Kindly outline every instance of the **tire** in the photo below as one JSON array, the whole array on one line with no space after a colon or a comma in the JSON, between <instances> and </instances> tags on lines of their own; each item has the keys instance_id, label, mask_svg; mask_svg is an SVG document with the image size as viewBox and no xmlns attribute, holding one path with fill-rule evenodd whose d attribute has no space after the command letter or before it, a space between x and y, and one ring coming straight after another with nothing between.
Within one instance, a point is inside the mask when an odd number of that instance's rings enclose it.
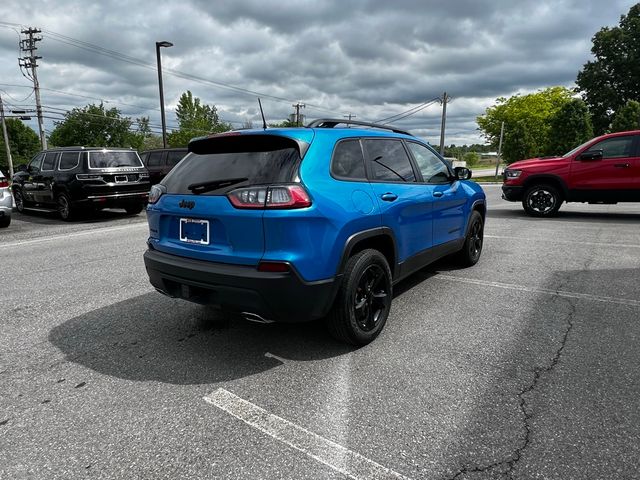
<instances>
[{"instance_id":1,"label":"tire","mask_svg":"<svg viewBox=\"0 0 640 480\"><path fill-rule=\"evenodd\" d=\"M562 193L554 186L547 184L538 184L527 189L523 198L522 203L524 209L527 214L537 217L551 217L556 215L563 201Z\"/></svg>"},{"instance_id":2,"label":"tire","mask_svg":"<svg viewBox=\"0 0 640 480\"><path fill-rule=\"evenodd\" d=\"M20 213L25 213L25 202L24 197L21 191L16 189L13 193L14 200L16 205L16 210Z\"/></svg>"},{"instance_id":3,"label":"tire","mask_svg":"<svg viewBox=\"0 0 640 480\"><path fill-rule=\"evenodd\" d=\"M56 198L57 210L61 217L65 221L70 221L74 218L76 213L76 209L72 205L70 199L66 193L59 193Z\"/></svg>"},{"instance_id":4,"label":"tire","mask_svg":"<svg viewBox=\"0 0 640 480\"><path fill-rule=\"evenodd\" d=\"M143 204L136 204L134 205L130 205L125 207L125 210L127 214L132 215L136 215L140 213L143 210L144 206Z\"/></svg>"},{"instance_id":5,"label":"tire","mask_svg":"<svg viewBox=\"0 0 640 480\"><path fill-rule=\"evenodd\" d=\"M336 298L329 314L325 320L330 334L339 341L358 346L366 345L375 339L383 328L389 315L392 299L392 274L386 259L378 250L368 249L353 255L346 264L342 280Z\"/></svg>"},{"instance_id":6,"label":"tire","mask_svg":"<svg viewBox=\"0 0 640 480\"><path fill-rule=\"evenodd\" d=\"M8 228L11 222L11 217L9 216L2 216L4 217L0 218L0 228Z\"/></svg>"},{"instance_id":7,"label":"tire","mask_svg":"<svg viewBox=\"0 0 640 480\"><path fill-rule=\"evenodd\" d=\"M481 255L483 244L484 223L482 215L476 210L474 210L470 218L463 248L453 256L454 260L462 267L471 267L477 263Z\"/></svg>"}]
</instances>

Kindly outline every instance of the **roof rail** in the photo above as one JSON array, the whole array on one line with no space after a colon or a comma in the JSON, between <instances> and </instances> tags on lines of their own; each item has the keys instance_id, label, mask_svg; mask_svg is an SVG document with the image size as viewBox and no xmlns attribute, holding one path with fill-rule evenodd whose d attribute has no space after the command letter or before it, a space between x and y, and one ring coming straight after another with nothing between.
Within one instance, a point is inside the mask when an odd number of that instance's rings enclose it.
<instances>
[{"instance_id":1,"label":"roof rail","mask_svg":"<svg viewBox=\"0 0 640 480\"><path fill-rule=\"evenodd\" d=\"M337 125L342 124L363 126L388 130L398 133L413 136L412 134L407 131L399 129L395 127L387 125L353 120L341 119L317 119L307 125L307 128L333 128Z\"/></svg>"}]
</instances>

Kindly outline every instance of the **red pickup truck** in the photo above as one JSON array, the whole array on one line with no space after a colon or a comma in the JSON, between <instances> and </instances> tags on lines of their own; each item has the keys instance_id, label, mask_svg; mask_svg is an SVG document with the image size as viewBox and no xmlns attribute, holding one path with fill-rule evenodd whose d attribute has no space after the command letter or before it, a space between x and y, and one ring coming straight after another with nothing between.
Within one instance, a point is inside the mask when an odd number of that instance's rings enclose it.
<instances>
[{"instance_id":1,"label":"red pickup truck","mask_svg":"<svg viewBox=\"0 0 640 480\"><path fill-rule=\"evenodd\" d=\"M587 202L591 204L614 204L620 202L640 202L640 130L605 135L592 139L560 157L538 158L519 161L508 166L503 173L502 198L509 201L521 201L524 209L530 215L540 217L549 217L555 215L563 202Z\"/></svg>"}]
</instances>

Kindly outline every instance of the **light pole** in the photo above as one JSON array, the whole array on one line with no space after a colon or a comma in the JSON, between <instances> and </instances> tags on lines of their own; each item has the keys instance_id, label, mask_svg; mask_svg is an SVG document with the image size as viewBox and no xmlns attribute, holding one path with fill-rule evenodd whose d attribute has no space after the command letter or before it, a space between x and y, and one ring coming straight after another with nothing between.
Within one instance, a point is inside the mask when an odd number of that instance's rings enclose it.
<instances>
[{"instance_id":1,"label":"light pole","mask_svg":"<svg viewBox=\"0 0 640 480\"><path fill-rule=\"evenodd\" d=\"M159 90L160 100L161 116L162 130L163 144L164 148L167 148L166 127L164 107L163 83L162 78L160 47L171 47L174 45L170 42L166 41L162 41L160 42L156 42L157 66L158 74Z\"/></svg>"}]
</instances>

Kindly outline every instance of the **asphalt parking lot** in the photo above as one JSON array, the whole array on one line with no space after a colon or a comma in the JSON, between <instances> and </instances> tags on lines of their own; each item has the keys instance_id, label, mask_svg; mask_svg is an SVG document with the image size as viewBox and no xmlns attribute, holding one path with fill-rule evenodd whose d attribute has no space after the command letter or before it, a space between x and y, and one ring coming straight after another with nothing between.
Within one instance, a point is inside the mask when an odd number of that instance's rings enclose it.
<instances>
[{"instance_id":1,"label":"asphalt parking lot","mask_svg":"<svg viewBox=\"0 0 640 480\"><path fill-rule=\"evenodd\" d=\"M570 479L639 478L640 430L640 203L608 206L564 205L556 219L527 218L520 205L501 201L498 186L487 185L489 208L482 259L475 267L461 270L443 261L398 284L389 321L380 337L366 348L353 349L334 342L319 324L261 325L215 317L201 307L157 294L148 283L142 260L147 230L144 216L105 211L97 218L66 225L49 214L15 215L10 228L0 233L0 479L151 478L344 479L398 478L411 479Z\"/></svg>"}]
</instances>

